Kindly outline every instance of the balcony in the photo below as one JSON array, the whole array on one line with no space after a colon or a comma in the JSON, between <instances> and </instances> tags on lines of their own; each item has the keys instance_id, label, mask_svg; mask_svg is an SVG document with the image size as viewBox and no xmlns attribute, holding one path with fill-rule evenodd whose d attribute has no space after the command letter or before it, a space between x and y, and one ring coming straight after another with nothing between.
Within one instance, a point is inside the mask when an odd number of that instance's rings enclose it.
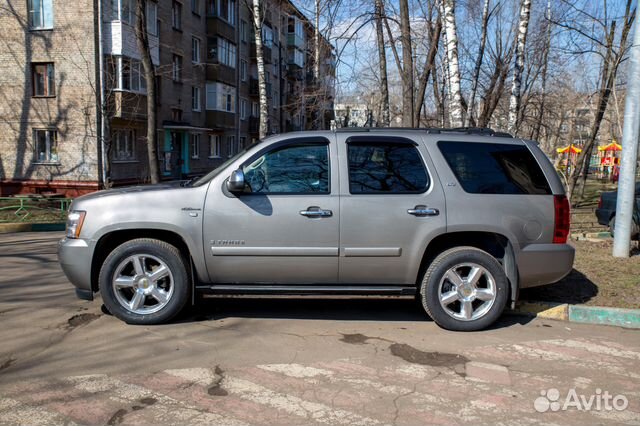
<instances>
[{"instance_id":1,"label":"balcony","mask_svg":"<svg viewBox=\"0 0 640 426\"><path fill-rule=\"evenodd\" d=\"M272 48L268 47L263 44L263 59L265 63L272 63L273 59ZM252 60L256 60L256 45L254 40L252 40L250 46L250 50L249 55Z\"/></svg>"},{"instance_id":2,"label":"balcony","mask_svg":"<svg viewBox=\"0 0 640 426\"><path fill-rule=\"evenodd\" d=\"M250 78L249 85L249 95L252 96L258 96L259 94L259 90L258 79L256 78Z\"/></svg>"},{"instance_id":3,"label":"balcony","mask_svg":"<svg viewBox=\"0 0 640 426\"><path fill-rule=\"evenodd\" d=\"M304 37L301 36L294 33L288 33L287 38L287 43L288 47L293 47L299 49L304 49L305 43Z\"/></svg>"},{"instance_id":4,"label":"balcony","mask_svg":"<svg viewBox=\"0 0 640 426\"><path fill-rule=\"evenodd\" d=\"M206 22L206 32L208 36L220 36L226 39L235 43L237 42L236 37L236 31L234 27L222 19L216 16L208 16Z\"/></svg>"},{"instance_id":5,"label":"balcony","mask_svg":"<svg viewBox=\"0 0 640 426\"><path fill-rule=\"evenodd\" d=\"M304 52L298 49L289 49L287 57L287 64L293 69L297 68L301 69L304 68L305 62L305 56Z\"/></svg>"},{"instance_id":6,"label":"balcony","mask_svg":"<svg viewBox=\"0 0 640 426\"><path fill-rule=\"evenodd\" d=\"M236 71L235 69L222 64L208 63L206 67L206 81L218 81L236 87Z\"/></svg>"},{"instance_id":7,"label":"balcony","mask_svg":"<svg viewBox=\"0 0 640 426\"><path fill-rule=\"evenodd\" d=\"M147 95L123 91L114 91L107 99L109 111L113 111L113 117L134 120L146 119L147 115L147 105L146 96Z\"/></svg>"},{"instance_id":8,"label":"balcony","mask_svg":"<svg viewBox=\"0 0 640 426\"><path fill-rule=\"evenodd\" d=\"M136 35L133 27L120 21L106 22L104 26L104 32L102 41L105 55L122 56L126 56L132 58L139 59L140 55L137 46ZM159 66L159 41L158 36L152 34L148 34L152 63Z\"/></svg>"},{"instance_id":9,"label":"balcony","mask_svg":"<svg viewBox=\"0 0 640 426\"><path fill-rule=\"evenodd\" d=\"M296 66L292 67L290 65L287 69L286 74L287 78L297 81L302 81L304 78L304 74L302 69Z\"/></svg>"},{"instance_id":10,"label":"balcony","mask_svg":"<svg viewBox=\"0 0 640 426\"><path fill-rule=\"evenodd\" d=\"M229 112L213 110L207 110L206 113L206 125L213 129L226 129L235 128L235 114Z\"/></svg>"}]
</instances>

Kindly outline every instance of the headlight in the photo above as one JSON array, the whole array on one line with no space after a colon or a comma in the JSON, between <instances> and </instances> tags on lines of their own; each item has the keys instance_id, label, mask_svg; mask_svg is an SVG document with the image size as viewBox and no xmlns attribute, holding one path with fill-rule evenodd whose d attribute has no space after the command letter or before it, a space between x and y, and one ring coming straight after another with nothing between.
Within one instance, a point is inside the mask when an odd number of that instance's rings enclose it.
<instances>
[{"instance_id":1,"label":"headlight","mask_svg":"<svg viewBox=\"0 0 640 426\"><path fill-rule=\"evenodd\" d=\"M86 213L85 211L70 211L67 218L66 229L66 238L76 239L79 237L84 220Z\"/></svg>"}]
</instances>

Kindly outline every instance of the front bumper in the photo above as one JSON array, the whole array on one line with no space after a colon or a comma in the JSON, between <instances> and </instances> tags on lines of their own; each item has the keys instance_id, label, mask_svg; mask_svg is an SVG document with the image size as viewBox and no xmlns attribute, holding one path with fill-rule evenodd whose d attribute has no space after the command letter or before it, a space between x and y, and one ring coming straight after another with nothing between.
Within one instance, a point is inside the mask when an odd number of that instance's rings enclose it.
<instances>
[{"instance_id":1,"label":"front bumper","mask_svg":"<svg viewBox=\"0 0 640 426\"><path fill-rule=\"evenodd\" d=\"M78 297L87 300L92 300L93 294L91 283L91 269L93 249L93 245L90 241L82 239L71 239L65 238L58 242L58 256L59 262L63 271L71 283L77 288L76 293Z\"/></svg>"},{"instance_id":2,"label":"front bumper","mask_svg":"<svg viewBox=\"0 0 640 426\"><path fill-rule=\"evenodd\" d=\"M519 276L520 288L532 287L554 283L560 280L570 273L572 269L575 256L575 250L570 244L532 244L523 248L517 257Z\"/></svg>"}]
</instances>

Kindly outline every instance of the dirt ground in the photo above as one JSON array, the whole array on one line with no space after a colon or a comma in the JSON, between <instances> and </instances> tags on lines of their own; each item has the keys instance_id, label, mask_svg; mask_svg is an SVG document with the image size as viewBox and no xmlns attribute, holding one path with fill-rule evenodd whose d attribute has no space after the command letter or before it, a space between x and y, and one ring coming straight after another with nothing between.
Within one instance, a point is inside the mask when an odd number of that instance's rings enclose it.
<instances>
[{"instance_id":1,"label":"dirt ground","mask_svg":"<svg viewBox=\"0 0 640 426\"><path fill-rule=\"evenodd\" d=\"M570 303L583 303L588 305L639 309L640 305L640 254L636 248L633 256L628 259L615 258L611 256L613 240L607 239L601 242L575 241L570 242L576 249L576 257L573 271L559 283L531 289L522 290L521 299Z\"/></svg>"}]
</instances>

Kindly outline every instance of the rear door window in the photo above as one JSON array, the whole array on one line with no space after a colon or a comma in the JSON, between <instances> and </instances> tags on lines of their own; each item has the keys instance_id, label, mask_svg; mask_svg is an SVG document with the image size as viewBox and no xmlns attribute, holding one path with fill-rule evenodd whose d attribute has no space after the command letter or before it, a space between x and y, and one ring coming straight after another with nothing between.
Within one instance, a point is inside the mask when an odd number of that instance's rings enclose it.
<instances>
[{"instance_id":1,"label":"rear door window","mask_svg":"<svg viewBox=\"0 0 640 426\"><path fill-rule=\"evenodd\" d=\"M546 178L535 158L526 146L518 145L472 142L459 142L439 141L438 146L448 164L454 173L460 184L466 192L477 194L552 194L551 190Z\"/></svg>"},{"instance_id":2,"label":"rear door window","mask_svg":"<svg viewBox=\"0 0 640 426\"><path fill-rule=\"evenodd\" d=\"M415 146L410 143L378 141L374 142L348 142L349 181L350 194L387 194L420 193L425 192L429 185L429 178L419 153Z\"/></svg>"}]
</instances>

